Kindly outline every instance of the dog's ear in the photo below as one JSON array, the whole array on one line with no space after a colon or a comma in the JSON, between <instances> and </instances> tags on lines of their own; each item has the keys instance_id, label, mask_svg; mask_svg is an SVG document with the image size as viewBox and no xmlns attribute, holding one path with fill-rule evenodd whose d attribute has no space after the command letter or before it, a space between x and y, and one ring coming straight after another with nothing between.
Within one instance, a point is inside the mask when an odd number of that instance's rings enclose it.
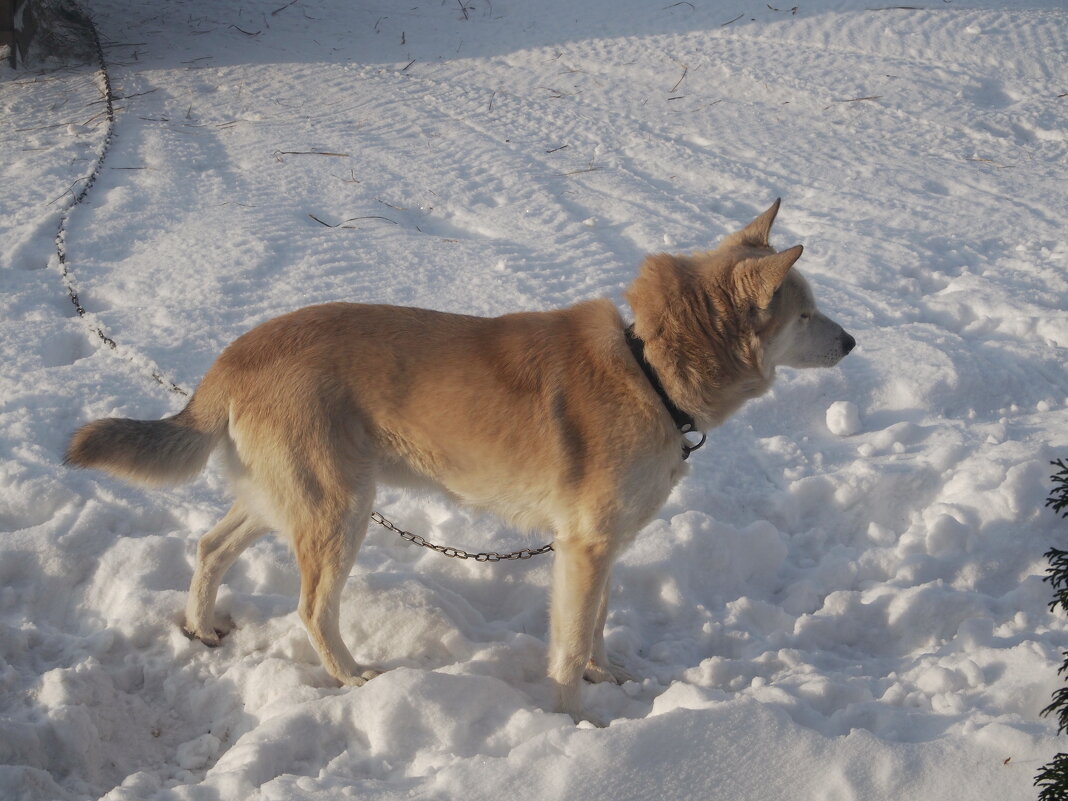
<instances>
[{"instance_id":1,"label":"dog's ear","mask_svg":"<svg viewBox=\"0 0 1068 801\"><path fill-rule=\"evenodd\" d=\"M770 231L779 210L782 198L779 198L764 212L756 218L743 229L729 238L733 244L745 245L755 247L769 247L769 241Z\"/></svg>"},{"instance_id":2,"label":"dog's ear","mask_svg":"<svg viewBox=\"0 0 1068 801\"><path fill-rule=\"evenodd\" d=\"M802 254L803 248L800 244L772 255L745 260L738 265L734 274L734 283L741 294L762 309L768 308L775 293L785 280L789 270Z\"/></svg>"}]
</instances>

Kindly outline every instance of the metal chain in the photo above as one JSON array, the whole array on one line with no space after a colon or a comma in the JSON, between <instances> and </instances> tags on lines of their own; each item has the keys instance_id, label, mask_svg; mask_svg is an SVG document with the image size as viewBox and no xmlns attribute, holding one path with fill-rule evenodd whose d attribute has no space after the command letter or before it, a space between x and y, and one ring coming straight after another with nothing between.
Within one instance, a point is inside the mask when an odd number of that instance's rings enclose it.
<instances>
[{"instance_id":1,"label":"metal chain","mask_svg":"<svg viewBox=\"0 0 1068 801\"><path fill-rule=\"evenodd\" d=\"M86 198L101 174L107 156L115 138L116 111L115 102L119 98L115 95L98 31L89 13L75 6L73 13L84 25L92 41L99 67L100 91L104 105L104 134L102 142L90 172L71 187L72 198L61 215L54 242L56 259L68 296L79 317L86 322L89 330L112 350L118 350L118 345L90 315L82 303L68 259L66 237L72 213ZM159 370L154 369L149 373L155 381L177 395L189 396L187 392L173 382L163 376ZM82 185L78 191L72 191L80 181Z\"/></svg>"},{"instance_id":2,"label":"metal chain","mask_svg":"<svg viewBox=\"0 0 1068 801\"><path fill-rule=\"evenodd\" d=\"M81 302L68 263L66 245L67 229L73 210L84 201L101 173L105 159L113 142L115 133L115 97L97 29L88 14L76 7L73 12L85 26L92 40L99 65L100 90L104 104L104 137L90 172L71 186L72 199L62 213L55 238L55 253L65 287L69 297L79 317L87 321L92 332L105 344L114 350L117 346L116 342L106 334L102 328L87 318L88 313ZM83 186L75 192L73 188L80 182Z\"/></svg>"},{"instance_id":3,"label":"metal chain","mask_svg":"<svg viewBox=\"0 0 1068 801\"><path fill-rule=\"evenodd\" d=\"M116 341L107 335L101 326L89 320L87 311L82 304L68 263L66 247L66 232L72 210L84 200L100 174L106 156L115 137L115 99L102 45L95 25L88 13L82 12L81 16L93 39L98 60L105 108L106 126L104 140L92 170L84 179L84 183L62 215L55 240L57 260L68 295L79 316L88 322L90 330L113 350L118 348ZM523 549L509 553L483 552L473 554L459 548L434 544L420 536L401 529L376 511L370 515L374 522L413 544L427 548L451 558L470 559L480 562L526 560L553 550L552 543L533 549ZM153 370L151 376L160 385L177 394L188 397L189 393L177 384L165 378L157 371Z\"/></svg>"},{"instance_id":4,"label":"metal chain","mask_svg":"<svg viewBox=\"0 0 1068 801\"><path fill-rule=\"evenodd\" d=\"M372 512L371 518L374 522L398 535L403 539L413 544L430 549L451 558L470 559L480 562L491 562L525 560L552 551L554 546L550 543L533 549L526 548L508 553L487 552L470 553L462 549L431 543L421 536L401 529L385 518L379 512Z\"/></svg>"}]
</instances>

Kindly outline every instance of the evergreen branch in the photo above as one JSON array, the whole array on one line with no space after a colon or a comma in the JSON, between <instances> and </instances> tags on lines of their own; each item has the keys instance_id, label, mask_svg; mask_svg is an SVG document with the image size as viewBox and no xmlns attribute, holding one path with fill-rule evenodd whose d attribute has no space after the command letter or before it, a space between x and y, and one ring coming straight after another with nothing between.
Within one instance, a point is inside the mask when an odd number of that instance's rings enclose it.
<instances>
[{"instance_id":1,"label":"evergreen branch","mask_svg":"<svg viewBox=\"0 0 1068 801\"><path fill-rule=\"evenodd\" d=\"M1051 612L1055 611L1057 607L1068 613L1068 551L1061 550L1056 548L1050 548L1044 555L1049 563L1043 580L1050 583L1054 590L1054 598L1048 605Z\"/></svg>"},{"instance_id":2,"label":"evergreen branch","mask_svg":"<svg viewBox=\"0 0 1068 801\"><path fill-rule=\"evenodd\" d=\"M1051 480L1055 485L1046 501L1046 506L1053 509L1054 513L1059 514L1063 517L1068 518L1068 466L1061 458L1050 463L1054 466L1059 468L1058 472L1051 476Z\"/></svg>"},{"instance_id":3,"label":"evergreen branch","mask_svg":"<svg viewBox=\"0 0 1068 801\"><path fill-rule=\"evenodd\" d=\"M1042 710L1040 714L1046 716L1055 712L1058 714L1058 734L1063 734L1068 728L1068 687L1063 687L1052 694L1053 701Z\"/></svg>"},{"instance_id":4,"label":"evergreen branch","mask_svg":"<svg viewBox=\"0 0 1068 801\"><path fill-rule=\"evenodd\" d=\"M1068 801L1068 753L1058 753L1052 761L1043 766L1035 778L1033 785L1041 789L1038 795L1038 801Z\"/></svg>"},{"instance_id":5,"label":"evergreen branch","mask_svg":"<svg viewBox=\"0 0 1068 801\"><path fill-rule=\"evenodd\" d=\"M1037 801L1068 801L1068 754L1061 752L1041 768L1033 783L1036 788L1040 788ZM1051 548L1044 554L1049 563L1044 580L1049 582L1054 589L1054 598L1049 605L1051 613L1058 607L1068 613L1068 551ZM1050 478L1054 485L1045 505L1064 518L1068 518L1068 467L1063 460L1059 459L1050 463L1060 470ZM1068 729L1068 685L1054 692L1051 703L1041 711L1042 717L1056 712L1058 718L1058 734L1064 734ZM1057 674L1063 676L1068 674L1068 652L1063 652L1065 660Z\"/></svg>"}]
</instances>

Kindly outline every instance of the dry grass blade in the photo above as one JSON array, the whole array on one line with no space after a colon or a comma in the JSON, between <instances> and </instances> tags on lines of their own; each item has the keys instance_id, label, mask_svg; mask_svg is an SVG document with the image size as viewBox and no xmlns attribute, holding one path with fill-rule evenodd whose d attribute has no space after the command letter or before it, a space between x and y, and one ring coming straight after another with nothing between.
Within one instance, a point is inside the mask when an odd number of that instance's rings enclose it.
<instances>
[{"instance_id":1,"label":"dry grass blade","mask_svg":"<svg viewBox=\"0 0 1068 801\"><path fill-rule=\"evenodd\" d=\"M336 229L343 228L352 229L356 227L347 224L349 223L362 220L381 220L396 225L400 225L397 221L390 218L379 215L368 215L349 218L338 224L332 224L327 222L315 215L309 213L308 216L313 220L328 228Z\"/></svg>"},{"instance_id":2,"label":"dry grass blade","mask_svg":"<svg viewBox=\"0 0 1068 801\"><path fill-rule=\"evenodd\" d=\"M966 157L966 161L988 164L997 169L1009 169L1012 165L1001 164L989 158L974 156Z\"/></svg>"},{"instance_id":3,"label":"dry grass blade","mask_svg":"<svg viewBox=\"0 0 1068 801\"><path fill-rule=\"evenodd\" d=\"M353 227L343 224L346 223L362 220L381 220L395 225L399 225L399 222L387 217L379 215L368 215L364 216L359 216L345 220L340 227Z\"/></svg>"},{"instance_id":4,"label":"dry grass blade","mask_svg":"<svg viewBox=\"0 0 1068 801\"><path fill-rule=\"evenodd\" d=\"M686 77L688 73L688 65L684 64L682 73L680 77L676 83L669 92L669 94L673 94L678 88Z\"/></svg>"},{"instance_id":5,"label":"dry grass blade","mask_svg":"<svg viewBox=\"0 0 1068 801\"><path fill-rule=\"evenodd\" d=\"M351 154L334 152L318 151L285 151L277 150L272 154L276 161L280 162L284 161L284 156L290 155L340 157L351 157Z\"/></svg>"},{"instance_id":6,"label":"dry grass blade","mask_svg":"<svg viewBox=\"0 0 1068 801\"><path fill-rule=\"evenodd\" d=\"M335 152L317 151L276 151L277 154L282 155L315 155L335 157L350 157L352 154Z\"/></svg>"},{"instance_id":7,"label":"dry grass blade","mask_svg":"<svg viewBox=\"0 0 1068 801\"><path fill-rule=\"evenodd\" d=\"M278 8L271 12L271 16L276 16L281 12L300 1L298 0L290 0L292 1Z\"/></svg>"}]
</instances>

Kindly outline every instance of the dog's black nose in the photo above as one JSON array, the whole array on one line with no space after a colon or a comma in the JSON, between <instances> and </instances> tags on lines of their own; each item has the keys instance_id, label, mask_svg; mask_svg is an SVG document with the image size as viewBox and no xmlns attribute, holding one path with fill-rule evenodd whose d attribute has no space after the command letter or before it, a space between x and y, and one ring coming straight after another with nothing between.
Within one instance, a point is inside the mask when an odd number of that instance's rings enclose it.
<instances>
[{"instance_id":1,"label":"dog's black nose","mask_svg":"<svg viewBox=\"0 0 1068 801\"><path fill-rule=\"evenodd\" d=\"M847 333L843 332L841 343L844 354L849 354L856 344L856 339L852 336Z\"/></svg>"}]
</instances>

